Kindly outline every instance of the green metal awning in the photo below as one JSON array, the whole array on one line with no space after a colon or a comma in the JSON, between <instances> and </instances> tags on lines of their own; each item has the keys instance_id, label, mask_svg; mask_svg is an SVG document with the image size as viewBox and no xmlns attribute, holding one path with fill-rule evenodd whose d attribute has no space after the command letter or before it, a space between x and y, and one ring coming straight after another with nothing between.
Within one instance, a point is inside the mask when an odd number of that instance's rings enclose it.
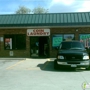
<instances>
[{"instance_id":1,"label":"green metal awning","mask_svg":"<svg viewBox=\"0 0 90 90\"><path fill-rule=\"evenodd\" d=\"M90 25L90 12L76 12L72 13L55 13L39 14L12 14L0 15L0 27L23 27L30 26L28 27L33 26L74 26L79 25L77 26L82 25Z\"/></svg>"}]
</instances>

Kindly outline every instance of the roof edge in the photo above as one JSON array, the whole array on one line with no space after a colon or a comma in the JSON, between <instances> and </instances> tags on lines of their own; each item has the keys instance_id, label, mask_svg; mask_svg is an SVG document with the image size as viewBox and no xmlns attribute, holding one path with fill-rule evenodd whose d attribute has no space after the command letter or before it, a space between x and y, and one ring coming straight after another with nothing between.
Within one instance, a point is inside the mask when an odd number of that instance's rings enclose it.
<instances>
[{"instance_id":1,"label":"roof edge","mask_svg":"<svg viewBox=\"0 0 90 90\"><path fill-rule=\"evenodd\" d=\"M0 16L4 16L11 15L42 15L46 14L44 15L49 14L71 14L84 13L90 13L90 11L86 12L63 12L51 13L46 13L34 14L0 14Z\"/></svg>"},{"instance_id":2,"label":"roof edge","mask_svg":"<svg viewBox=\"0 0 90 90\"><path fill-rule=\"evenodd\" d=\"M71 26L34 26L28 27L30 26L26 27L0 27L0 29L8 29L17 28L15 29L19 28L18 29L24 28L25 30L25 28L29 29L30 28L72 28L85 27L90 27L90 25L85 25L81 26L83 25L77 26L79 25L75 26L77 25L73 26L75 25Z\"/></svg>"}]
</instances>

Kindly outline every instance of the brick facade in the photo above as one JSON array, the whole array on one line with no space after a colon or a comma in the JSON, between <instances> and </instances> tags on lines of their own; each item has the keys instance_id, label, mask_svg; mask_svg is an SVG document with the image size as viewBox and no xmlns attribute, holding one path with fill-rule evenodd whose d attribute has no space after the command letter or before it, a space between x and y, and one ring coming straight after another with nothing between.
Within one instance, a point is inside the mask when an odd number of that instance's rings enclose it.
<instances>
[{"instance_id":1,"label":"brick facade","mask_svg":"<svg viewBox=\"0 0 90 90\"><path fill-rule=\"evenodd\" d=\"M4 48L4 41L2 42L0 42L1 44L0 48L1 46L0 50L1 52L0 53L0 57L26 57L30 57L30 44L29 46L30 42L29 38L30 37L26 36L26 50L6 50ZM4 35L7 34L26 34L26 29L0 29L0 37L3 37L4 39ZM15 55L11 56L10 56L9 52L10 54L10 51L13 51L13 53Z\"/></svg>"},{"instance_id":2,"label":"brick facade","mask_svg":"<svg viewBox=\"0 0 90 90\"><path fill-rule=\"evenodd\" d=\"M11 28L13 29L0 29L0 37L3 37L3 42L0 42L0 57L30 57L30 38L31 37L27 36L27 29L15 29ZM55 58L56 56L56 54L57 50L53 49L52 46L52 35L55 34L74 34L75 36L75 40L79 40L79 34L81 34L90 33L90 28L88 27L70 27L72 28L66 27L68 28L64 27L66 28L62 27L64 28L50 28L50 34L51 32L50 39L50 57ZM6 34L26 34L26 50L5 50L4 47L4 35ZM10 51L13 51L14 55L12 56L10 56L9 52L10 54ZM77 30L79 31L76 31Z\"/></svg>"}]
</instances>

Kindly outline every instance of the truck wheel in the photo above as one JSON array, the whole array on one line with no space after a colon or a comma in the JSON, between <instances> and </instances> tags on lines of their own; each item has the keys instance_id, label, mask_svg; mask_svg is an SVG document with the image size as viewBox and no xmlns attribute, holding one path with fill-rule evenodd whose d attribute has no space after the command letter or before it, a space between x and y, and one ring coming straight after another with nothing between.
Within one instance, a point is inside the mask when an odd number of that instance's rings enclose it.
<instances>
[{"instance_id":1,"label":"truck wheel","mask_svg":"<svg viewBox=\"0 0 90 90\"><path fill-rule=\"evenodd\" d=\"M54 62L54 69L57 70L58 69L58 65L56 59Z\"/></svg>"},{"instance_id":2,"label":"truck wheel","mask_svg":"<svg viewBox=\"0 0 90 90\"><path fill-rule=\"evenodd\" d=\"M86 70L90 70L90 64L88 68L86 68Z\"/></svg>"}]
</instances>

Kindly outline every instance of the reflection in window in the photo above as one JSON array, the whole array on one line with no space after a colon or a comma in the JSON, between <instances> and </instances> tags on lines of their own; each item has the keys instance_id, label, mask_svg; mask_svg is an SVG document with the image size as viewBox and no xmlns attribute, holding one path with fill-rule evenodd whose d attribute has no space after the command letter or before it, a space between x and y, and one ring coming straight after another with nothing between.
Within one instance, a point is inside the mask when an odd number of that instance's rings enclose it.
<instances>
[{"instance_id":1,"label":"reflection in window","mask_svg":"<svg viewBox=\"0 0 90 90\"><path fill-rule=\"evenodd\" d=\"M79 35L80 37L80 42L82 42L85 47L90 48L90 34L81 34Z\"/></svg>"},{"instance_id":2,"label":"reflection in window","mask_svg":"<svg viewBox=\"0 0 90 90\"><path fill-rule=\"evenodd\" d=\"M4 45L5 49L12 49L17 50L15 49L19 50L23 50L26 49L26 35L24 34L13 34L11 35L7 35L3 36L5 37L4 43L5 47Z\"/></svg>"},{"instance_id":3,"label":"reflection in window","mask_svg":"<svg viewBox=\"0 0 90 90\"><path fill-rule=\"evenodd\" d=\"M74 37L74 34L64 34L64 41L68 41L76 39Z\"/></svg>"}]
</instances>

